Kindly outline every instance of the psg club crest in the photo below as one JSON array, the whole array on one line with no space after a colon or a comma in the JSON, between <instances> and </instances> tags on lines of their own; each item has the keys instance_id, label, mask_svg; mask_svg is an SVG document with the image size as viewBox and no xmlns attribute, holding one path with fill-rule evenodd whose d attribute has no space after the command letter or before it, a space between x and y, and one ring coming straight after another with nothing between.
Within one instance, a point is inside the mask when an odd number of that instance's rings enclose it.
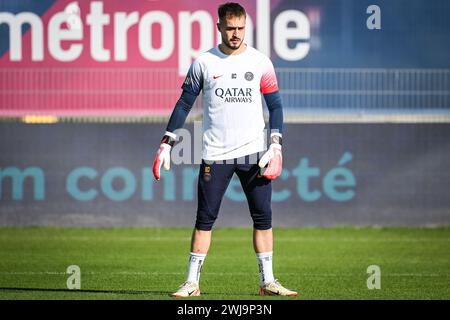
<instances>
[{"instance_id":1,"label":"psg club crest","mask_svg":"<svg viewBox=\"0 0 450 320\"><path fill-rule=\"evenodd\" d=\"M244 76L247 81L249 81L253 80L254 76L252 72L246 72Z\"/></svg>"}]
</instances>

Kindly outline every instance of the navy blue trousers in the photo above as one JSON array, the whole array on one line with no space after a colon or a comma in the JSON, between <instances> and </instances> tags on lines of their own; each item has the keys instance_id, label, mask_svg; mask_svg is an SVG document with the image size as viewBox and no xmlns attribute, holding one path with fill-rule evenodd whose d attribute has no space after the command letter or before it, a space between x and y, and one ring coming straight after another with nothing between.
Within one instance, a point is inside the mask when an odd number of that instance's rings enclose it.
<instances>
[{"instance_id":1,"label":"navy blue trousers","mask_svg":"<svg viewBox=\"0 0 450 320\"><path fill-rule=\"evenodd\" d=\"M198 207L195 227L199 230L203 230L208 231L212 229L214 223L217 218L223 197L234 173L237 174L246 197L254 228L260 230L266 230L272 227L271 197L272 193L271 181L261 176L258 164L253 161L249 161L249 156L232 160L227 160L226 163L207 161L203 160L199 170L198 189Z\"/></svg>"}]
</instances>

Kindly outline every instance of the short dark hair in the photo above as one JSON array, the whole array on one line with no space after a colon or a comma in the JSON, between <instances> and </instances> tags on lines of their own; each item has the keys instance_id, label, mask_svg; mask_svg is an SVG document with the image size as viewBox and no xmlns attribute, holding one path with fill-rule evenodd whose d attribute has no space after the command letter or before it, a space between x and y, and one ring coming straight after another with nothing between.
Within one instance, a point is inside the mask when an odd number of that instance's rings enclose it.
<instances>
[{"instance_id":1,"label":"short dark hair","mask_svg":"<svg viewBox=\"0 0 450 320\"><path fill-rule=\"evenodd\" d=\"M227 2L219 6L218 9L219 22L222 22L226 20L226 18L230 16L235 17L239 17L243 16L246 17L246 12L245 10L240 4L231 2Z\"/></svg>"}]
</instances>

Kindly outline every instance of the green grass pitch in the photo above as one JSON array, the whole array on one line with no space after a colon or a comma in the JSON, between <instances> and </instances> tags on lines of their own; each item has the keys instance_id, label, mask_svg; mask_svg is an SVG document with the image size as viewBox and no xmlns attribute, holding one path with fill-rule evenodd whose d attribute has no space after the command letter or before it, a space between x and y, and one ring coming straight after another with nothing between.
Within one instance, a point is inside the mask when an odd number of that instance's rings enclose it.
<instances>
[{"instance_id":1,"label":"green grass pitch","mask_svg":"<svg viewBox=\"0 0 450 320\"><path fill-rule=\"evenodd\" d=\"M169 294L185 280L191 232L189 228L62 228L50 227L10 228L2 227L0 231L0 299L150 299L157 300L170 299ZM450 228L364 228L341 227L337 228L275 228L274 274L286 287L300 291L298 299L450 299ZM193 299L222 300L287 299L283 297L261 297L257 295L259 280L256 258L252 246L252 230L243 228L216 228L213 232L212 245L202 270L201 283L202 296ZM65 271L69 265L79 265L81 272L81 290L69 290L66 283L69 276ZM367 289L367 280L369 276L366 269L371 265L378 265L381 271L381 289Z\"/></svg>"}]
</instances>

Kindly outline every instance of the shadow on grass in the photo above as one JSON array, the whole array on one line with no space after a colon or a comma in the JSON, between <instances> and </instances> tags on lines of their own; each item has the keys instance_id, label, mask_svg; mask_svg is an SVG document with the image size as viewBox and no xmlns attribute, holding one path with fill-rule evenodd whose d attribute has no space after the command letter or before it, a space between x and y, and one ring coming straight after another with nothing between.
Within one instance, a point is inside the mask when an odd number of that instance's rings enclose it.
<instances>
[{"instance_id":1,"label":"shadow on grass","mask_svg":"<svg viewBox=\"0 0 450 320\"><path fill-rule=\"evenodd\" d=\"M140 290L108 290L86 289L75 289L49 288L35 288L13 287L0 287L0 291L12 291L35 292L44 292L67 293L88 293L111 294L136 295L158 295L171 296L172 292L162 291ZM230 293L206 292L207 293L202 292L202 296L217 296L215 295L224 296L260 296L257 294L248 294L240 293L242 294ZM174 300L179 300L179 298L174 298Z\"/></svg>"},{"instance_id":2,"label":"shadow on grass","mask_svg":"<svg viewBox=\"0 0 450 320\"><path fill-rule=\"evenodd\" d=\"M78 293L92 293L113 294L136 295L169 295L170 292L161 291L139 290L106 290L86 289L82 289L76 290L78 289L69 290L71 289L47 288L32 288L10 287L0 287L0 291L17 291L34 292L32 291L43 292Z\"/></svg>"}]
</instances>

